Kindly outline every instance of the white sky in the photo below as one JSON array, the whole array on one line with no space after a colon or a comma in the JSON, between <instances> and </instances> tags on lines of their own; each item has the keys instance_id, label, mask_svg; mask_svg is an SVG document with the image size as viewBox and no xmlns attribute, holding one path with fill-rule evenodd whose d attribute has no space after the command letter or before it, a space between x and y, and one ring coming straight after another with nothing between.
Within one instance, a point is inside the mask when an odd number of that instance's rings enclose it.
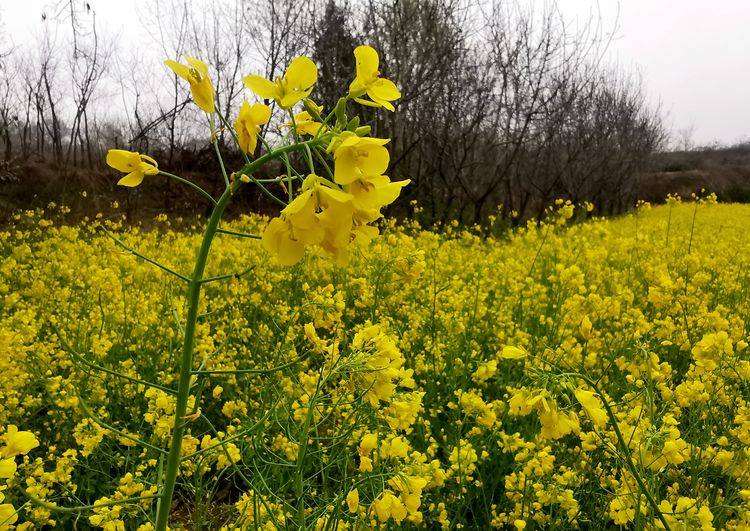
<instances>
[{"instance_id":1,"label":"white sky","mask_svg":"<svg viewBox=\"0 0 750 531\"><path fill-rule=\"evenodd\" d=\"M694 127L693 141L702 144L718 141L728 143L750 138L750 0L557 0L563 15L571 20L587 20L592 13L600 13L606 28L617 27L610 51L610 59L640 72L653 101L660 102L667 115L667 123L673 131ZM147 46L151 43L144 37L144 31L135 0L88 0L107 33L114 32L120 35L122 44ZM23 45L39 29L42 11L51 4L50 0L0 0L0 14L4 24L3 30L18 45ZM531 4L543 5L543 0L529 0Z\"/></svg>"}]
</instances>

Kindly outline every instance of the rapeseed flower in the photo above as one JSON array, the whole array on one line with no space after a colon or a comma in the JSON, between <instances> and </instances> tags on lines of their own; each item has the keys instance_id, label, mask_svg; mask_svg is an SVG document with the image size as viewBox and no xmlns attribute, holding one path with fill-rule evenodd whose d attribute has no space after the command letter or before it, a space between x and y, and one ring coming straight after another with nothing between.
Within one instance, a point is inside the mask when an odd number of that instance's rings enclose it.
<instances>
[{"instance_id":1,"label":"rapeseed flower","mask_svg":"<svg viewBox=\"0 0 750 531\"><path fill-rule=\"evenodd\" d=\"M379 57L375 49L366 45L362 45L355 48L354 53L356 61L356 78L350 83L349 94L356 101L365 105L385 108L390 111L395 110L391 102L401 98L401 93L392 81L380 77L379 64ZM369 96L370 101L361 97L365 95Z\"/></svg>"},{"instance_id":2,"label":"rapeseed flower","mask_svg":"<svg viewBox=\"0 0 750 531\"><path fill-rule=\"evenodd\" d=\"M117 149L110 149L107 154L106 161L109 166L117 170L127 174L117 182L118 185L129 187L134 187L140 185L146 175L155 175L159 173L157 162L151 157L134 152Z\"/></svg>"},{"instance_id":3,"label":"rapeseed flower","mask_svg":"<svg viewBox=\"0 0 750 531\"><path fill-rule=\"evenodd\" d=\"M332 148L335 162L334 171L334 179L337 184L348 185L359 179L379 176L384 173L388 166L390 158L388 151L384 146L390 140L377 138L361 137L350 131L346 131L332 141Z\"/></svg>"},{"instance_id":4,"label":"rapeseed flower","mask_svg":"<svg viewBox=\"0 0 750 531\"><path fill-rule=\"evenodd\" d=\"M246 87L262 99L275 100L283 109L289 109L303 99L309 96L317 79L318 74L317 67L313 61L307 57L302 56L292 59L283 76L277 77L273 82L258 75L248 75L243 80Z\"/></svg>"},{"instance_id":5,"label":"rapeseed flower","mask_svg":"<svg viewBox=\"0 0 750 531\"><path fill-rule=\"evenodd\" d=\"M215 112L214 91L213 85L208 74L208 65L201 60L185 56L188 66L172 60L165 60L165 64L178 76L189 82L192 97L194 101L201 109L207 113L211 113Z\"/></svg>"},{"instance_id":6,"label":"rapeseed flower","mask_svg":"<svg viewBox=\"0 0 750 531\"><path fill-rule=\"evenodd\" d=\"M237 134L240 149L246 153L250 154L254 153L257 145L257 138L262 126L268 122L271 116L271 111L269 107L261 103L256 103L251 105L245 100L241 106L238 116L234 123L234 127Z\"/></svg>"}]
</instances>

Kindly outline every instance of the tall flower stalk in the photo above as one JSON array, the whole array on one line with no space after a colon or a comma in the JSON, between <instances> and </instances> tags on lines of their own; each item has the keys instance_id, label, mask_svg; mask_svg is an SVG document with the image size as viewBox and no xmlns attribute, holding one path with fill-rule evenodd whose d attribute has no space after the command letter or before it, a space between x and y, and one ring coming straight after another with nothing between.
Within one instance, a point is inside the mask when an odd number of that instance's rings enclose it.
<instances>
[{"instance_id":1,"label":"tall flower stalk","mask_svg":"<svg viewBox=\"0 0 750 531\"><path fill-rule=\"evenodd\" d=\"M388 139L368 138L369 127L360 127L358 118L349 119L346 113L349 100L393 110L391 102L401 95L392 83L379 77L377 52L366 45L356 49L357 71L348 94L342 97L334 110L324 117L321 108L309 98L317 79L317 67L310 58L300 57L293 60L283 76L271 81L251 74L245 78L245 85L259 97L272 101L291 119L280 144L275 146L263 137L263 129L272 117L272 108L265 103L244 101L232 126L218 111L214 102L215 90L208 74L208 66L198 59L187 58L187 66L168 59L167 66L189 83L194 101L209 117L211 139L226 187L217 200L194 182L159 169L157 161L149 156L123 150L110 150L106 160L110 166L125 173L119 184L133 188L159 174L189 186L212 203L213 209L206 225L191 274L184 275L146 257L149 262L186 282L186 314L181 354L176 372L179 376L175 396L174 424L165 454L166 462L158 483L156 530L167 530L182 459L182 441L193 416L188 412L191 388L205 373L194 369L195 334L202 288L207 283L239 277L242 273L204 277L214 237L219 233L260 240L263 246L282 265L289 266L301 261L309 248L316 247L340 264L346 263L354 247L368 242L379 233L371 224L381 217L381 209L395 200L408 181L392 182L384 174L389 164ZM245 184L256 186L282 208L279 216L271 220L262 235L245 234L221 229L222 217L234 197ZM216 127L217 119L230 133L245 160L244 166L236 172L228 173L218 144ZM260 179L255 176L268 162L282 161L287 174L276 179ZM295 153L303 159L305 171L298 171L293 157ZM259 144L265 148L265 154L255 156ZM295 114L293 107L301 103L305 109ZM373 101L361 99L365 92Z\"/></svg>"}]
</instances>

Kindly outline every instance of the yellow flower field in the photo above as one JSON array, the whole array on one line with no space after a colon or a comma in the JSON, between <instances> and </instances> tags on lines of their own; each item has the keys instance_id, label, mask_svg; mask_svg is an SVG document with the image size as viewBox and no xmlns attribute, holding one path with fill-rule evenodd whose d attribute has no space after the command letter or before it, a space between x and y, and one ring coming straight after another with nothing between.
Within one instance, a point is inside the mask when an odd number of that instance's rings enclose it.
<instances>
[{"instance_id":1,"label":"yellow flower field","mask_svg":"<svg viewBox=\"0 0 750 531\"><path fill-rule=\"evenodd\" d=\"M195 362L180 469L171 520L172 528L207 529L523 528L750 529L750 244L750 207L702 201L641 208L625 217L572 224L573 205L563 204L544 222L493 235L451 227L432 232L413 225L381 227L382 235L342 265L311 252L296 266L284 268L256 240L218 233L205 276L242 272L238 277L206 284L197 329ZM186 275L200 243L200 223L159 218L148 230L100 220L65 226L59 206L18 215L12 225L0 229L0 529L69 528L152 529L157 487L175 417L175 389L185 307L185 286L179 279L124 250L114 239ZM244 216L224 228L260 234L268 219Z\"/></svg>"}]
</instances>

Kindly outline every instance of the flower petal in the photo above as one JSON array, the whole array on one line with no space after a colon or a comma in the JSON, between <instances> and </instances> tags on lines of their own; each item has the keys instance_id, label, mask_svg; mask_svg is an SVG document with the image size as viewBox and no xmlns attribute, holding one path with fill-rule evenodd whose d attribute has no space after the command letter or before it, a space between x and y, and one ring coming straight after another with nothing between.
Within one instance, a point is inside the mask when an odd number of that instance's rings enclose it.
<instances>
[{"instance_id":1,"label":"flower petal","mask_svg":"<svg viewBox=\"0 0 750 531\"><path fill-rule=\"evenodd\" d=\"M204 62L198 59L187 56L185 56L186 61L196 70L204 77L208 77L208 65Z\"/></svg>"},{"instance_id":2,"label":"flower petal","mask_svg":"<svg viewBox=\"0 0 750 531\"><path fill-rule=\"evenodd\" d=\"M248 75L243 80L246 87L262 99L274 99L277 95L277 89L275 84L269 80L257 75Z\"/></svg>"},{"instance_id":3,"label":"flower petal","mask_svg":"<svg viewBox=\"0 0 750 531\"><path fill-rule=\"evenodd\" d=\"M122 172L130 172L135 170L140 164L140 157L138 153L119 149L111 149L107 152L106 163L111 167Z\"/></svg>"},{"instance_id":4,"label":"flower petal","mask_svg":"<svg viewBox=\"0 0 750 531\"><path fill-rule=\"evenodd\" d=\"M263 234L261 241L265 250L275 256L281 265L288 266L294 265L301 260L305 252L305 246L300 242L292 239L288 224L280 218L275 218L270 221Z\"/></svg>"},{"instance_id":5,"label":"flower petal","mask_svg":"<svg viewBox=\"0 0 750 531\"><path fill-rule=\"evenodd\" d=\"M401 98L401 93L397 87L391 80L380 78L368 87L367 92L373 100L379 99L381 100L392 101Z\"/></svg>"},{"instance_id":6,"label":"flower petal","mask_svg":"<svg viewBox=\"0 0 750 531\"><path fill-rule=\"evenodd\" d=\"M271 109L267 105L260 103L255 103L249 108L248 113L250 118L255 125L262 125L267 123L270 118L271 114Z\"/></svg>"},{"instance_id":7,"label":"flower petal","mask_svg":"<svg viewBox=\"0 0 750 531\"><path fill-rule=\"evenodd\" d=\"M191 83L191 94L196 105L204 111L208 113L212 113L215 111L214 94L214 89L209 77L204 77L199 83Z\"/></svg>"},{"instance_id":8,"label":"flower petal","mask_svg":"<svg viewBox=\"0 0 750 531\"><path fill-rule=\"evenodd\" d=\"M356 77L365 80L377 75L379 64L379 59L377 51L369 45L362 45L355 48L354 53L356 61Z\"/></svg>"},{"instance_id":9,"label":"flower petal","mask_svg":"<svg viewBox=\"0 0 750 531\"><path fill-rule=\"evenodd\" d=\"M306 90L311 88L317 80L318 74L318 70L316 65L310 58L303 56L299 56L292 60L285 73L284 77L287 82L290 89L297 89Z\"/></svg>"},{"instance_id":10,"label":"flower petal","mask_svg":"<svg viewBox=\"0 0 750 531\"><path fill-rule=\"evenodd\" d=\"M135 187L141 184L144 178L144 173L141 171L133 171L122 178L116 183L119 185L129 187Z\"/></svg>"},{"instance_id":11,"label":"flower petal","mask_svg":"<svg viewBox=\"0 0 750 531\"><path fill-rule=\"evenodd\" d=\"M187 66L177 62L170 59L164 61L165 65L169 67L176 75L186 80L190 81L190 70Z\"/></svg>"}]
</instances>

